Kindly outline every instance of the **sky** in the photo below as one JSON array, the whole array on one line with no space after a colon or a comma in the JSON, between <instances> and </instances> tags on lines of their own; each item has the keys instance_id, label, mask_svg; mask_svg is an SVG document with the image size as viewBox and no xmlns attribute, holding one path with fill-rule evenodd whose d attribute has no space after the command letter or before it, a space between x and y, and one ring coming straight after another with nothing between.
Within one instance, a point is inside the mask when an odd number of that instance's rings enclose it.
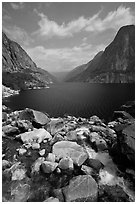
<instances>
[{"instance_id":1,"label":"sky","mask_svg":"<svg viewBox=\"0 0 137 204\"><path fill-rule=\"evenodd\" d=\"M69 71L80 65L86 63L92 59L99 51L103 50L111 43L120 27L131 24L135 24L135 4L132 2L2 2L2 28L9 38L19 43L37 65L38 66L50 72L64 72Z\"/></svg>"}]
</instances>

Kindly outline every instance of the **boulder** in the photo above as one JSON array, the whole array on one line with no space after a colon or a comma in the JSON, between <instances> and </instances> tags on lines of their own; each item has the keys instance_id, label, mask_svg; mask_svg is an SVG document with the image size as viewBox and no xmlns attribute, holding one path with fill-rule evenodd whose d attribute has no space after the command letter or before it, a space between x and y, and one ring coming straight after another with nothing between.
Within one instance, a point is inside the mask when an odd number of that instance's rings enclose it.
<instances>
[{"instance_id":1,"label":"boulder","mask_svg":"<svg viewBox=\"0 0 137 204\"><path fill-rule=\"evenodd\" d=\"M2 112L2 122L7 121L8 117L6 112Z\"/></svg>"},{"instance_id":2,"label":"boulder","mask_svg":"<svg viewBox=\"0 0 137 204\"><path fill-rule=\"evenodd\" d=\"M28 130L32 130L33 128L33 127L30 121L24 120L19 120L16 122L16 126L19 128L20 132L23 132L21 133L28 131Z\"/></svg>"},{"instance_id":3,"label":"boulder","mask_svg":"<svg viewBox=\"0 0 137 204\"><path fill-rule=\"evenodd\" d=\"M90 141L93 142L97 139L101 138L100 137L99 133L95 132L91 132L89 136L90 136Z\"/></svg>"},{"instance_id":4,"label":"boulder","mask_svg":"<svg viewBox=\"0 0 137 204\"><path fill-rule=\"evenodd\" d=\"M46 157L46 161L55 162L56 157L55 154L51 153L48 153L48 156Z\"/></svg>"},{"instance_id":5,"label":"boulder","mask_svg":"<svg viewBox=\"0 0 137 204\"><path fill-rule=\"evenodd\" d=\"M16 138L21 138L21 139L23 143L31 143L31 144L35 142L40 143L45 139L51 140L52 138L52 137L49 132L48 133L45 129L41 128L39 129L35 129L32 131L23 133L17 136Z\"/></svg>"},{"instance_id":6,"label":"boulder","mask_svg":"<svg viewBox=\"0 0 137 204\"><path fill-rule=\"evenodd\" d=\"M110 169L109 169L105 167L105 168L100 170L99 175L100 180L99 181L99 185L105 185L112 186L116 185L120 183L120 184L123 183L123 179L122 177L118 177L115 172L109 170L112 170Z\"/></svg>"},{"instance_id":7,"label":"boulder","mask_svg":"<svg viewBox=\"0 0 137 204\"><path fill-rule=\"evenodd\" d=\"M50 190L50 185L47 180L47 178L42 177L44 176L39 175L32 178L34 178L33 182L34 181L31 186L31 195L28 201L29 202L38 202L36 203L45 202L43 201L47 199L48 197L49 199L50 194L49 196Z\"/></svg>"},{"instance_id":8,"label":"boulder","mask_svg":"<svg viewBox=\"0 0 137 204\"><path fill-rule=\"evenodd\" d=\"M22 145L27 149L29 149L31 147L31 143L26 143Z\"/></svg>"},{"instance_id":9,"label":"boulder","mask_svg":"<svg viewBox=\"0 0 137 204\"><path fill-rule=\"evenodd\" d=\"M59 160L60 158L69 157L74 161L72 162L78 166L81 166L88 157L88 156L83 147L82 147L75 142L65 141L61 141L56 143L53 145L53 153L57 156L55 157Z\"/></svg>"},{"instance_id":10,"label":"boulder","mask_svg":"<svg viewBox=\"0 0 137 204\"><path fill-rule=\"evenodd\" d=\"M19 129L16 127L10 125L6 125L2 127L2 131L7 135L11 136L19 134Z\"/></svg>"},{"instance_id":11,"label":"boulder","mask_svg":"<svg viewBox=\"0 0 137 204\"><path fill-rule=\"evenodd\" d=\"M123 129L122 133L122 137L120 139L120 146L121 144L122 153L127 156L127 157L130 161L135 162L135 124L130 124L132 125L129 125L125 128Z\"/></svg>"},{"instance_id":12,"label":"boulder","mask_svg":"<svg viewBox=\"0 0 137 204\"><path fill-rule=\"evenodd\" d=\"M125 166L128 166L130 161L130 166L132 162L133 167L135 163L135 123L130 124L132 125L119 125L116 130L117 132L117 140L112 147L113 156L115 157L117 161L121 163L120 160L123 162ZM122 157L123 159L122 161L121 159ZM124 158L126 161L124 162Z\"/></svg>"},{"instance_id":13,"label":"boulder","mask_svg":"<svg viewBox=\"0 0 137 204\"><path fill-rule=\"evenodd\" d=\"M20 156L21 155L22 155L26 153L28 151L26 149L22 148L21 147L18 151Z\"/></svg>"},{"instance_id":14,"label":"boulder","mask_svg":"<svg viewBox=\"0 0 137 204\"><path fill-rule=\"evenodd\" d=\"M50 145L52 145L59 141L63 141L64 139L58 132L57 135L56 133L50 142Z\"/></svg>"},{"instance_id":15,"label":"boulder","mask_svg":"<svg viewBox=\"0 0 137 204\"><path fill-rule=\"evenodd\" d=\"M100 140L96 140L96 146L98 150L99 151L103 151L108 149L108 147L106 141L103 139L98 139Z\"/></svg>"},{"instance_id":16,"label":"boulder","mask_svg":"<svg viewBox=\"0 0 137 204\"><path fill-rule=\"evenodd\" d=\"M47 127L47 131L48 131L53 135L54 135L58 132L59 132L64 129L64 122L62 118L54 118L56 119L52 119L48 124Z\"/></svg>"},{"instance_id":17,"label":"boulder","mask_svg":"<svg viewBox=\"0 0 137 204\"><path fill-rule=\"evenodd\" d=\"M91 132L90 135L90 140L93 145L94 143L94 145L98 151L103 151L107 149L108 149L106 141L96 132Z\"/></svg>"},{"instance_id":18,"label":"boulder","mask_svg":"<svg viewBox=\"0 0 137 204\"><path fill-rule=\"evenodd\" d=\"M87 160L87 162L88 166L92 167L94 169L99 172L100 169L103 168L103 165L100 161L96 159L91 159L91 158Z\"/></svg>"},{"instance_id":19,"label":"boulder","mask_svg":"<svg viewBox=\"0 0 137 204\"><path fill-rule=\"evenodd\" d=\"M51 173L57 168L58 164L59 163L47 161L44 161L41 165L42 169L44 173Z\"/></svg>"},{"instance_id":20,"label":"boulder","mask_svg":"<svg viewBox=\"0 0 137 204\"><path fill-rule=\"evenodd\" d=\"M96 143L97 150L99 151L103 151L108 149L108 147L106 141L103 139L98 139L98 141L97 139L95 143Z\"/></svg>"},{"instance_id":21,"label":"boulder","mask_svg":"<svg viewBox=\"0 0 137 204\"><path fill-rule=\"evenodd\" d=\"M92 125L90 129L91 131L90 135L92 135L93 132L97 132L101 137L98 138L106 139L104 140L111 143L116 139L117 136L115 130L112 129L107 126L106 127L100 126L99 126Z\"/></svg>"},{"instance_id":22,"label":"boulder","mask_svg":"<svg viewBox=\"0 0 137 204\"><path fill-rule=\"evenodd\" d=\"M65 123L65 128L66 132L72 131L72 130L76 129L77 125L78 124L74 121L70 121L69 123L68 121L66 125Z\"/></svg>"},{"instance_id":23,"label":"boulder","mask_svg":"<svg viewBox=\"0 0 137 204\"><path fill-rule=\"evenodd\" d=\"M133 180L135 181L135 170L131 169L126 169L126 172L132 179Z\"/></svg>"},{"instance_id":24,"label":"boulder","mask_svg":"<svg viewBox=\"0 0 137 204\"><path fill-rule=\"evenodd\" d=\"M99 188L99 193L98 195L99 199L98 197L98 202L102 203L107 202L112 202L110 203L118 202L116 203L120 202L124 203L125 202L130 202L132 201L128 198L130 197L126 194L126 190L125 192L124 189L118 185L114 186L105 185L101 185Z\"/></svg>"},{"instance_id":25,"label":"boulder","mask_svg":"<svg viewBox=\"0 0 137 204\"><path fill-rule=\"evenodd\" d=\"M27 202L28 199L30 195L30 185L25 183L17 182L11 186L11 193L12 199L9 201L14 202Z\"/></svg>"},{"instance_id":26,"label":"boulder","mask_svg":"<svg viewBox=\"0 0 137 204\"><path fill-rule=\"evenodd\" d=\"M54 197L58 198L59 202L64 202L64 197L62 191L62 189L60 188L58 189L53 189L53 192L52 193Z\"/></svg>"},{"instance_id":27,"label":"boulder","mask_svg":"<svg viewBox=\"0 0 137 204\"><path fill-rule=\"evenodd\" d=\"M10 113L9 112L9 117L13 120L11 121L16 121L19 117L19 115L20 111L15 111Z\"/></svg>"},{"instance_id":28,"label":"boulder","mask_svg":"<svg viewBox=\"0 0 137 204\"><path fill-rule=\"evenodd\" d=\"M33 143L32 144L32 149L40 149L40 144L35 142Z\"/></svg>"},{"instance_id":29,"label":"boulder","mask_svg":"<svg viewBox=\"0 0 137 204\"><path fill-rule=\"evenodd\" d=\"M12 181L15 180L21 180L25 178L26 176L26 170L23 168L18 168L20 169L16 169L12 174Z\"/></svg>"},{"instance_id":30,"label":"boulder","mask_svg":"<svg viewBox=\"0 0 137 204\"><path fill-rule=\"evenodd\" d=\"M10 169L12 176L12 181L19 180L24 180L22 179L26 178L26 171L27 171L24 166L22 166L20 162L16 162L18 163L13 164Z\"/></svg>"},{"instance_id":31,"label":"boulder","mask_svg":"<svg viewBox=\"0 0 137 204\"><path fill-rule=\"evenodd\" d=\"M113 128L119 123L115 121L112 121L108 123L108 127Z\"/></svg>"},{"instance_id":32,"label":"boulder","mask_svg":"<svg viewBox=\"0 0 137 204\"><path fill-rule=\"evenodd\" d=\"M95 174L94 173L94 172L93 168L90 167L85 165L82 165L81 170L82 170L84 174L89 175Z\"/></svg>"},{"instance_id":33,"label":"boulder","mask_svg":"<svg viewBox=\"0 0 137 204\"><path fill-rule=\"evenodd\" d=\"M89 120L90 124L94 124L99 123L100 125L101 121L101 120L98 116L94 115L95 116L90 117L90 122Z\"/></svg>"},{"instance_id":34,"label":"boulder","mask_svg":"<svg viewBox=\"0 0 137 204\"><path fill-rule=\"evenodd\" d=\"M128 102L124 105L121 106L121 110L123 110L130 114L132 117L135 117L135 101L130 101Z\"/></svg>"},{"instance_id":35,"label":"boulder","mask_svg":"<svg viewBox=\"0 0 137 204\"><path fill-rule=\"evenodd\" d=\"M98 152L93 159L99 160L105 167L107 164L108 163L111 161L112 161L112 159L109 154L108 152Z\"/></svg>"},{"instance_id":36,"label":"boulder","mask_svg":"<svg viewBox=\"0 0 137 204\"><path fill-rule=\"evenodd\" d=\"M69 170L73 170L74 168L73 164L73 160L69 157L65 157L67 158L62 158L59 163L59 165L58 165L60 169L64 170L68 169Z\"/></svg>"},{"instance_id":37,"label":"boulder","mask_svg":"<svg viewBox=\"0 0 137 204\"><path fill-rule=\"evenodd\" d=\"M81 126L81 127L76 129L77 135L82 136L80 135L84 135L88 136L90 132L89 128L85 127L86 126Z\"/></svg>"},{"instance_id":38,"label":"boulder","mask_svg":"<svg viewBox=\"0 0 137 204\"><path fill-rule=\"evenodd\" d=\"M50 197L49 198L43 201L44 202L59 202L59 199L58 198Z\"/></svg>"},{"instance_id":39,"label":"boulder","mask_svg":"<svg viewBox=\"0 0 137 204\"><path fill-rule=\"evenodd\" d=\"M45 125L50 121L49 117L45 114L39 111L38 111L32 109L26 108L26 109L20 112L19 117L21 120L27 120L34 123L35 124L39 126L41 126Z\"/></svg>"},{"instance_id":40,"label":"boulder","mask_svg":"<svg viewBox=\"0 0 137 204\"><path fill-rule=\"evenodd\" d=\"M56 169L56 173L59 174L61 174L61 170L58 166Z\"/></svg>"},{"instance_id":41,"label":"boulder","mask_svg":"<svg viewBox=\"0 0 137 204\"><path fill-rule=\"evenodd\" d=\"M91 177L93 176L87 175L81 175L76 177L75 177L71 180L70 181L69 185L63 188L63 192L65 197L65 201L68 202L93 202L97 201L98 187L96 181Z\"/></svg>"},{"instance_id":42,"label":"boulder","mask_svg":"<svg viewBox=\"0 0 137 204\"><path fill-rule=\"evenodd\" d=\"M10 162L6 160L2 160L2 170L4 170L10 167L11 166L11 162Z\"/></svg>"},{"instance_id":43,"label":"boulder","mask_svg":"<svg viewBox=\"0 0 137 204\"><path fill-rule=\"evenodd\" d=\"M92 125L90 129L92 132L106 132L106 128L102 126L100 126Z\"/></svg>"},{"instance_id":44,"label":"boulder","mask_svg":"<svg viewBox=\"0 0 137 204\"><path fill-rule=\"evenodd\" d=\"M68 141L77 141L77 132L75 131L69 131L66 136Z\"/></svg>"},{"instance_id":45,"label":"boulder","mask_svg":"<svg viewBox=\"0 0 137 204\"><path fill-rule=\"evenodd\" d=\"M45 161L45 158L44 157L40 157L32 164L31 171L32 174L36 172L37 174L39 172L41 164Z\"/></svg>"},{"instance_id":46,"label":"boulder","mask_svg":"<svg viewBox=\"0 0 137 204\"><path fill-rule=\"evenodd\" d=\"M39 151L40 156L44 156L45 154L45 149L43 149Z\"/></svg>"},{"instance_id":47,"label":"boulder","mask_svg":"<svg viewBox=\"0 0 137 204\"><path fill-rule=\"evenodd\" d=\"M113 118L115 119L119 118L126 119L133 119L133 117L128 113L124 111L120 111L122 110L118 111L114 111Z\"/></svg>"},{"instance_id":48,"label":"boulder","mask_svg":"<svg viewBox=\"0 0 137 204\"><path fill-rule=\"evenodd\" d=\"M7 106L3 105L2 106L2 111L7 111L8 112L10 110Z\"/></svg>"}]
</instances>

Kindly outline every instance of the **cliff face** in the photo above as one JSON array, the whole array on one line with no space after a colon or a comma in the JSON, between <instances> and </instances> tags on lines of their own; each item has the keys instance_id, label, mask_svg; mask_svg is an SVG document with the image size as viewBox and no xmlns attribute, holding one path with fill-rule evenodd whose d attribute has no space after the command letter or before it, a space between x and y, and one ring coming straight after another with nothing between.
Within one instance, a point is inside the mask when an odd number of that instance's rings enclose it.
<instances>
[{"instance_id":1,"label":"cliff face","mask_svg":"<svg viewBox=\"0 0 137 204\"><path fill-rule=\"evenodd\" d=\"M43 87L50 83L53 83L55 79L46 71L37 67L36 65L28 55L22 48L19 44L15 42L10 40L3 32L2 34L2 82L4 85L16 90L17 89L24 89L36 87Z\"/></svg>"},{"instance_id":2,"label":"cliff face","mask_svg":"<svg viewBox=\"0 0 137 204\"><path fill-rule=\"evenodd\" d=\"M134 25L131 25L127 26L121 27L111 44L107 47L106 48L104 52L99 53L95 56L93 60L86 64L86 69L82 72L76 76L68 80L71 81L81 81L99 83L131 83L135 81L135 31L135 27Z\"/></svg>"}]
</instances>

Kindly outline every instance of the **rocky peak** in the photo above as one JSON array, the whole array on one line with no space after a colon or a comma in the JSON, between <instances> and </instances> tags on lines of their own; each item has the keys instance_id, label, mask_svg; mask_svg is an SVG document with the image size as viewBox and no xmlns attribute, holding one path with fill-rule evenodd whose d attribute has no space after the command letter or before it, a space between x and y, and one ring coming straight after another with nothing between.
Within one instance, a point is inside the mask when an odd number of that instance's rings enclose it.
<instances>
[{"instance_id":1,"label":"rocky peak","mask_svg":"<svg viewBox=\"0 0 137 204\"><path fill-rule=\"evenodd\" d=\"M68 80L71 81L82 81L96 83L133 83L135 80L134 76L135 74L135 26L133 25L128 25L120 28L115 37L113 41L108 45L104 51L105 52L99 52L91 61L86 64L85 63L86 69L78 75Z\"/></svg>"},{"instance_id":2,"label":"rocky peak","mask_svg":"<svg viewBox=\"0 0 137 204\"><path fill-rule=\"evenodd\" d=\"M25 69L30 69L35 70L37 69L36 65L24 50L19 44L15 42L10 40L3 31L2 33L2 55L3 71L15 72L20 71L20 72L24 70Z\"/></svg>"},{"instance_id":3,"label":"rocky peak","mask_svg":"<svg viewBox=\"0 0 137 204\"><path fill-rule=\"evenodd\" d=\"M135 48L135 26L133 25L127 25L129 26L125 26L121 27L111 44L105 49L103 57L104 57L107 62L111 65L111 70L120 70L124 71L129 70L134 70L134 66ZM110 58L111 60L111 61L109 60ZM108 68L109 70L109 67Z\"/></svg>"},{"instance_id":4,"label":"rocky peak","mask_svg":"<svg viewBox=\"0 0 137 204\"><path fill-rule=\"evenodd\" d=\"M12 89L17 90L32 88L43 87L47 86L47 84L55 82L55 78L46 71L42 69L37 67L37 66L32 60L23 48L17 43L9 39L3 31L2 36L2 84Z\"/></svg>"}]
</instances>

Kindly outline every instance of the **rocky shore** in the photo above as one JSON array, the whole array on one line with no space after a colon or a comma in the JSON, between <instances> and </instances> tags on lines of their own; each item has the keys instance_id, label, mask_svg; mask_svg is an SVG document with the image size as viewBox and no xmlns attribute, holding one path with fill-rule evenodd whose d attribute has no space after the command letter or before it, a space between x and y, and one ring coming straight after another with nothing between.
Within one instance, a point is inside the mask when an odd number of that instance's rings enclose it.
<instances>
[{"instance_id":1,"label":"rocky shore","mask_svg":"<svg viewBox=\"0 0 137 204\"><path fill-rule=\"evenodd\" d=\"M62 118L50 118L47 114L34 110L26 108L25 110L11 112L6 106L3 106L2 119L2 172L3 186L2 190L3 202L91 202L122 202L134 201L135 193L135 122L134 115L135 105L133 101L122 106L120 110L114 112L113 120L107 124L96 116L92 116L88 119L84 118L78 118L66 115Z\"/></svg>"},{"instance_id":2,"label":"rocky shore","mask_svg":"<svg viewBox=\"0 0 137 204\"><path fill-rule=\"evenodd\" d=\"M3 85L2 86L2 97L5 98L9 97L10 96L19 94L19 90L13 90L10 88Z\"/></svg>"},{"instance_id":3,"label":"rocky shore","mask_svg":"<svg viewBox=\"0 0 137 204\"><path fill-rule=\"evenodd\" d=\"M2 86L2 98L4 99L11 96L19 94L20 90L13 90L10 88L3 85ZM38 86L35 87L35 86L32 88L28 88L28 90L38 89L49 88L51 88L47 85L46 85L42 87Z\"/></svg>"}]
</instances>

